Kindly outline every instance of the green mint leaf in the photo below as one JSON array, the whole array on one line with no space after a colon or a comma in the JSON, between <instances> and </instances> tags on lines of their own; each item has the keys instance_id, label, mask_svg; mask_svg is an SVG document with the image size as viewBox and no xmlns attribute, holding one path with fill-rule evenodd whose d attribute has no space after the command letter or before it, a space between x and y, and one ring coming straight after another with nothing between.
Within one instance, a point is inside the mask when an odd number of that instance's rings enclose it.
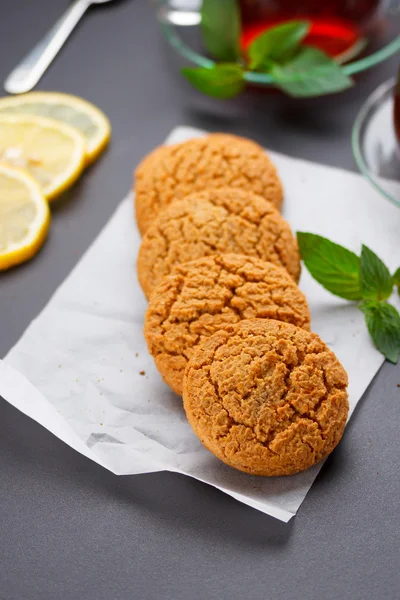
<instances>
[{"instance_id":1,"label":"green mint leaf","mask_svg":"<svg viewBox=\"0 0 400 600\"><path fill-rule=\"evenodd\" d=\"M360 283L363 299L368 300L385 300L390 297L393 287L393 280L389 270L380 258L371 250L363 244L360 259Z\"/></svg>"},{"instance_id":2,"label":"green mint leaf","mask_svg":"<svg viewBox=\"0 0 400 600\"><path fill-rule=\"evenodd\" d=\"M250 69L254 70L265 66L265 61L274 61L279 62L284 60L298 48L300 43L308 33L310 27L310 23L306 21L291 21L272 28L263 33L256 38L249 47Z\"/></svg>"},{"instance_id":3,"label":"green mint leaf","mask_svg":"<svg viewBox=\"0 0 400 600\"><path fill-rule=\"evenodd\" d=\"M201 11L201 27L204 47L216 58L222 61L233 61L239 58L240 54L239 42L241 27L239 4L236 0L203 0Z\"/></svg>"},{"instance_id":4,"label":"green mint leaf","mask_svg":"<svg viewBox=\"0 0 400 600\"><path fill-rule=\"evenodd\" d=\"M399 294L400 294L400 266L394 274L392 280L393 278L393 284L397 286Z\"/></svg>"},{"instance_id":5,"label":"green mint leaf","mask_svg":"<svg viewBox=\"0 0 400 600\"><path fill-rule=\"evenodd\" d=\"M303 232L297 232L297 238L301 256L307 269L313 277L317 281L326 289L333 294L345 299L353 301L361 300L362 298L359 280L359 258L356 254L341 246L321 236L315 234Z\"/></svg>"},{"instance_id":6,"label":"green mint leaf","mask_svg":"<svg viewBox=\"0 0 400 600\"><path fill-rule=\"evenodd\" d=\"M239 65L222 63L210 68L183 68L181 72L188 79L190 83L200 91L215 98L224 99L232 98L237 95L244 89L245 85L243 69Z\"/></svg>"},{"instance_id":7,"label":"green mint leaf","mask_svg":"<svg viewBox=\"0 0 400 600\"><path fill-rule=\"evenodd\" d=\"M374 343L377 349L384 355L386 359L395 364L398 362L400 353L400 315L394 306L382 301L367 300L360 303L359 307L364 314L369 332Z\"/></svg>"},{"instance_id":8,"label":"green mint leaf","mask_svg":"<svg viewBox=\"0 0 400 600\"><path fill-rule=\"evenodd\" d=\"M352 86L354 82L343 71L339 65L323 52L315 48L303 46L299 51L292 59L281 65L276 63L267 71L273 76L275 85L291 96L298 97L304 97L317 96L344 90Z\"/></svg>"}]
</instances>

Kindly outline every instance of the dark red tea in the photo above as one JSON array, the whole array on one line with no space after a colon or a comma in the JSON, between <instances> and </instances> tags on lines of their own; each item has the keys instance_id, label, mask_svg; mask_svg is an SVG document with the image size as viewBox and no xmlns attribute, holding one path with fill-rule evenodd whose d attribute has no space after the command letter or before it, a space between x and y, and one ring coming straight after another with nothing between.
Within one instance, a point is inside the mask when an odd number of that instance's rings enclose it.
<instances>
[{"instance_id":1,"label":"dark red tea","mask_svg":"<svg viewBox=\"0 0 400 600\"><path fill-rule=\"evenodd\" d=\"M244 0L240 0L243 28L241 40L242 47L245 51L252 40L264 31L275 25L294 19L304 19L311 22L311 29L304 43L318 47L334 57L345 53L350 56L359 53L361 39L370 34L380 12L382 12L386 4L385 0Z\"/></svg>"}]
</instances>

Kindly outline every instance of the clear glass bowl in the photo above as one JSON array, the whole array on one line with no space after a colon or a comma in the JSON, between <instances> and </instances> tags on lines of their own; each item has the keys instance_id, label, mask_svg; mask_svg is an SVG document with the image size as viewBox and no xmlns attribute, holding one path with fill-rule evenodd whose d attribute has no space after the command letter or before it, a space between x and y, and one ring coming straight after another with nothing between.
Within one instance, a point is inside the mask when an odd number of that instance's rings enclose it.
<instances>
[{"instance_id":1,"label":"clear glass bowl","mask_svg":"<svg viewBox=\"0 0 400 600\"><path fill-rule=\"evenodd\" d=\"M393 116L394 108L394 93L395 79L393 78L379 86L368 98L360 110L353 126L352 139L353 154L360 171L379 193L394 204L400 207L400 150L395 133Z\"/></svg>"},{"instance_id":2,"label":"clear glass bowl","mask_svg":"<svg viewBox=\"0 0 400 600\"><path fill-rule=\"evenodd\" d=\"M201 0L153 0L162 31L170 44L180 55L190 62L201 67L211 68L216 62L203 55L199 32ZM386 60L400 50L400 36L396 32L388 39L376 40L368 44L360 56L349 61L350 57L345 54L337 58L339 63L347 62L342 68L347 75L352 75L368 69ZM268 87L274 86L274 78L269 74L252 72L248 71L245 75L245 80L250 83ZM362 50L363 44L358 49Z\"/></svg>"}]
</instances>

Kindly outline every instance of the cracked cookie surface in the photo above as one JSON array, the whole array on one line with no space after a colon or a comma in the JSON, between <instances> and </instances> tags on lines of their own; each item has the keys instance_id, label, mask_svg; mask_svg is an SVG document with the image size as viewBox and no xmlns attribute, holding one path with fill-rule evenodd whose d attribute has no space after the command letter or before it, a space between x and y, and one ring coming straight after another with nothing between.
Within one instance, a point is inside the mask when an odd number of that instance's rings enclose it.
<instances>
[{"instance_id":1,"label":"cracked cookie surface","mask_svg":"<svg viewBox=\"0 0 400 600\"><path fill-rule=\"evenodd\" d=\"M172 274L164 278L151 297L146 314L144 331L149 351L153 356L157 367L166 382L176 393L181 394L184 371L195 346L220 329L249 318L276 319L295 324L306 329L310 327L310 315L306 299L286 271L282 268L257 258L234 254L223 254L211 256L176 266Z\"/></svg>"},{"instance_id":2,"label":"cracked cookie surface","mask_svg":"<svg viewBox=\"0 0 400 600\"><path fill-rule=\"evenodd\" d=\"M137 266L138 277L142 288L148 298L164 276L170 273L175 265L218 253L238 253L257 257L283 267L287 270L294 280L298 281L300 273L300 260L297 242L288 224L272 204L254 193L234 188L221 188L192 194L183 200L174 202L160 213L143 237L138 257Z\"/></svg>"},{"instance_id":3,"label":"cracked cookie surface","mask_svg":"<svg viewBox=\"0 0 400 600\"><path fill-rule=\"evenodd\" d=\"M260 146L251 140L228 134L211 134L202 138L197 138L178 144L157 148L140 163L135 173L135 197L136 217L139 229L142 234L147 230L161 209L167 206L173 201L181 199L194 192L212 188L229 187L244 189L255 192L271 202L279 209L283 198L282 186L276 168Z\"/></svg>"},{"instance_id":4,"label":"cracked cookie surface","mask_svg":"<svg viewBox=\"0 0 400 600\"><path fill-rule=\"evenodd\" d=\"M347 374L334 354L317 335L289 324L271 320L251 319L217 332L195 348L187 367L183 387L184 406L189 422L204 446L225 463L239 470L258 475L289 475L307 469L330 453L342 437L348 413Z\"/></svg>"}]
</instances>

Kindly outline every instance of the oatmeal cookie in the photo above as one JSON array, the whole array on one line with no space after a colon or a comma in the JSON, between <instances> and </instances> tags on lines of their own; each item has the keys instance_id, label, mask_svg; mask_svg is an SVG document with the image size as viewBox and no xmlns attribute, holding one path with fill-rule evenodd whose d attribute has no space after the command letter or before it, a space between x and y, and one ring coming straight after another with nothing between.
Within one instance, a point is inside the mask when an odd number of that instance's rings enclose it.
<instances>
[{"instance_id":1,"label":"oatmeal cookie","mask_svg":"<svg viewBox=\"0 0 400 600\"><path fill-rule=\"evenodd\" d=\"M211 256L177 266L171 275L165 277L153 293L146 313L144 331L149 351L153 356L157 367L166 382L177 394L181 394L184 370L196 344L220 329L244 319L259 317L282 320L308 329L310 324L310 314L305 297L284 269L256 258L234 254Z\"/></svg>"},{"instance_id":2,"label":"oatmeal cookie","mask_svg":"<svg viewBox=\"0 0 400 600\"><path fill-rule=\"evenodd\" d=\"M161 209L167 206L173 201L181 199L193 192L212 188L229 187L239 188L255 192L271 202L279 209L282 202L282 186L275 167L262 148L251 140L228 134L212 134L202 138L196 138L176 145L158 148L144 159L135 171L136 216L139 229L142 234L146 231Z\"/></svg>"},{"instance_id":3,"label":"oatmeal cookie","mask_svg":"<svg viewBox=\"0 0 400 600\"><path fill-rule=\"evenodd\" d=\"M189 422L205 447L227 464L239 470L256 475L290 475L308 468L327 456L337 445L342 436L348 413L347 374L332 351L328 349L318 336L292 325L273 320L251 319L219 331L196 346L187 367L183 387L184 405Z\"/></svg>"},{"instance_id":4,"label":"oatmeal cookie","mask_svg":"<svg viewBox=\"0 0 400 600\"><path fill-rule=\"evenodd\" d=\"M174 265L218 253L238 253L258 257L285 268L297 283L300 273L300 260L297 242L288 224L271 203L254 193L235 188L221 188L194 193L183 200L174 202L160 213L143 237L139 253L137 265L138 278L143 290L148 298L164 276L170 273Z\"/></svg>"}]
</instances>

